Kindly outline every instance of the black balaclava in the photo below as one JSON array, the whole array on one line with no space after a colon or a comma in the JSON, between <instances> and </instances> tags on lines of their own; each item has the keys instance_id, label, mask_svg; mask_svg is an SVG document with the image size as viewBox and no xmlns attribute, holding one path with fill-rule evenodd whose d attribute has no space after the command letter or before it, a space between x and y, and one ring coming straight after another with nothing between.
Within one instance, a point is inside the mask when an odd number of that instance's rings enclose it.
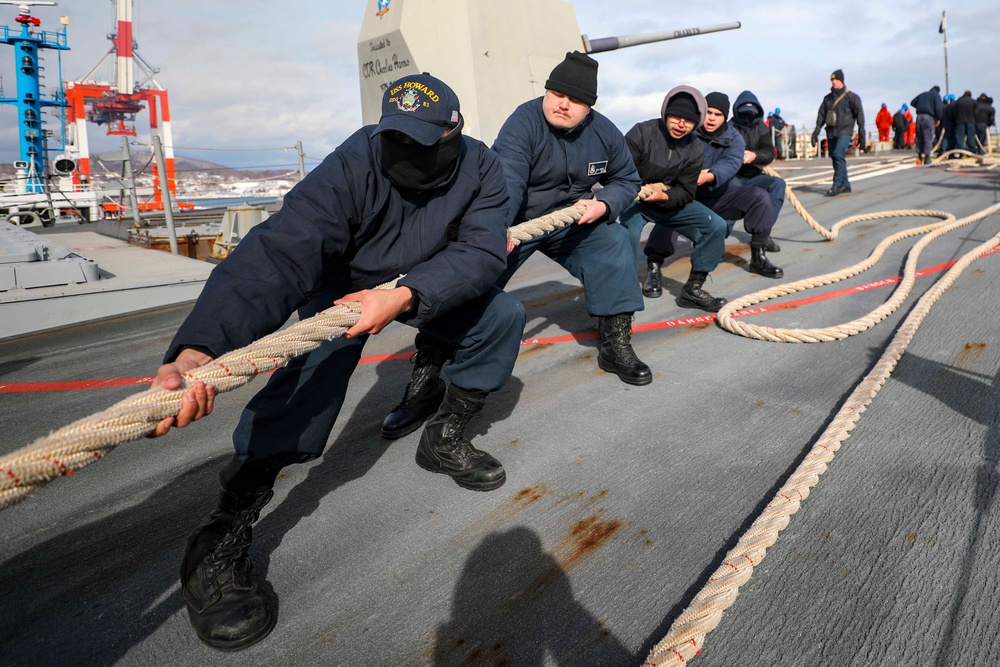
<instances>
[{"instance_id":1,"label":"black balaclava","mask_svg":"<svg viewBox=\"0 0 1000 667\"><path fill-rule=\"evenodd\" d=\"M459 123L437 142L429 146L424 146L416 142L406 143L399 140L393 132L383 132L379 134L382 152L382 168L388 178L398 188L411 191L425 191L436 187L449 180L457 166L461 144L461 131L464 125L464 117L460 116Z\"/></svg>"},{"instance_id":2,"label":"black balaclava","mask_svg":"<svg viewBox=\"0 0 1000 667\"><path fill-rule=\"evenodd\" d=\"M741 127L747 127L754 124L761 116L756 106L749 102L742 105L735 110L734 123Z\"/></svg>"}]
</instances>

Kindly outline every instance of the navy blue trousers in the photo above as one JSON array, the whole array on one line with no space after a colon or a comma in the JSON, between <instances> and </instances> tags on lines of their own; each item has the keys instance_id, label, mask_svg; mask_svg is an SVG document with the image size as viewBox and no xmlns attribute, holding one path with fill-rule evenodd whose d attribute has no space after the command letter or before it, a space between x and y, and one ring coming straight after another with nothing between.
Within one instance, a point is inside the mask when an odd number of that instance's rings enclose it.
<instances>
[{"instance_id":1,"label":"navy blue trousers","mask_svg":"<svg viewBox=\"0 0 1000 667\"><path fill-rule=\"evenodd\" d=\"M292 359L287 366L276 371L264 387L248 403L233 434L234 450L242 461L266 468L276 468L317 458L322 454L343 404L349 381L360 359L367 339L367 335L351 339L339 338L322 344L310 353ZM511 376L527 317L517 298L493 287L489 292L425 324L420 331L450 343L456 349L451 363L445 366L444 375L452 383L464 389L488 392L500 389ZM315 295L298 313L304 319L332 306L333 301L348 292L341 290L329 290Z\"/></svg>"},{"instance_id":2,"label":"navy blue trousers","mask_svg":"<svg viewBox=\"0 0 1000 667\"><path fill-rule=\"evenodd\" d=\"M915 144L916 153L929 156L934 146L935 124L935 119L929 114L918 114L916 119L917 125Z\"/></svg>"},{"instance_id":3,"label":"navy blue trousers","mask_svg":"<svg viewBox=\"0 0 1000 667\"><path fill-rule=\"evenodd\" d=\"M830 148L830 153L834 169L833 184L835 186L845 187L850 185L848 178L846 162L846 155L848 148L852 142L852 137L849 135L828 136L828 140Z\"/></svg>"},{"instance_id":4,"label":"navy blue trousers","mask_svg":"<svg viewBox=\"0 0 1000 667\"><path fill-rule=\"evenodd\" d=\"M633 204L619 218L620 222L630 233L634 250L638 250L642 230L647 222L655 223L645 250L647 260L661 261L673 252L675 234L679 234L691 240L694 245L691 259L692 271L710 273L717 267L725 250L726 221L698 202L693 201L678 209L661 209L655 205ZM654 240L654 235L665 236L671 252L660 255L664 243Z\"/></svg>"},{"instance_id":5,"label":"navy blue trousers","mask_svg":"<svg viewBox=\"0 0 1000 667\"><path fill-rule=\"evenodd\" d=\"M635 253L628 231L617 223L596 222L589 224L571 224L543 235L521 243L509 254L507 270L495 284L502 289L518 269L534 252L539 251L565 268L583 284L587 309L591 316L598 317L632 313L643 310L643 300L635 269Z\"/></svg>"},{"instance_id":6,"label":"navy blue trousers","mask_svg":"<svg viewBox=\"0 0 1000 667\"><path fill-rule=\"evenodd\" d=\"M966 150L975 153L979 153L979 148L976 141L976 127L974 123L955 123L955 142L953 146L954 149Z\"/></svg>"},{"instance_id":7,"label":"navy blue trousers","mask_svg":"<svg viewBox=\"0 0 1000 667\"><path fill-rule=\"evenodd\" d=\"M776 222L784 203L786 194L786 184L784 179L766 174L761 174L748 178L744 178L737 175L732 182L737 185L762 188L767 192L771 200L772 208L772 226Z\"/></svg>"}]
</instances>

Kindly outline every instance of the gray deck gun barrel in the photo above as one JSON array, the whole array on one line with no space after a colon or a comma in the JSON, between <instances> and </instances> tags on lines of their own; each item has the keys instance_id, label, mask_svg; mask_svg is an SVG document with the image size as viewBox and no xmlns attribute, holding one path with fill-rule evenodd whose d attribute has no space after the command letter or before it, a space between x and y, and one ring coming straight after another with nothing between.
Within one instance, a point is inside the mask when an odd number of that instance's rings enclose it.
<instances>
[{"instance_id":1,"label":"gray deck gun barrel","mask_svg":"<svg viewBox=\"0 0 1000 667\"><path fill-rule=\"evenodd\" d=\"M581 36L586 53L598 53L650 43L700 35L727 30L740 29L741 22L728 23L663 32L624 36L598 38L591 40L585 35Z\"/></svg>"}]
</instances>

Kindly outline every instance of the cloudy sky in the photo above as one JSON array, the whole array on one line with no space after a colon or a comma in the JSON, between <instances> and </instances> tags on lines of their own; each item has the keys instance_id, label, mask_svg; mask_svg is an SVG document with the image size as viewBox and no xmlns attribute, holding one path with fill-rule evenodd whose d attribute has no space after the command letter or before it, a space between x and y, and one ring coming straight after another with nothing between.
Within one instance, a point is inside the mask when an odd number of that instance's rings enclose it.
<instances>
[{"instance_id":1,"label":"cloudy sky","mask_svg":"<svg viewBox=\"0 0 1000 667\"><path fill-rule=\"evenodd\" d=\"M944 86L943 48L938 26L942 10L947 10L950 92L1000 93L1000 67L990 44L1000 32L1000 9L995 0L929 3L923 0L839 0L831 11L825 3L785 0L754 3L574 0L580 31L591 38L669 30L738 21L741 29L600 54L600 109L625 132L637 121L657 116L664 91L677 84L691 84L706 92L719 89L733 97L746 87L756 92L766 110L780 107L785 120L811 130L832 69L844 69L847 85L864 99L870 130L882 101L893 110L933 84ZM144 58L160 70L156 80L169 90L176 154L242 167L277 166L295 168L295 151L259 151L246 149L288 147L301 139L309 156L322 158L361 124L356 43L366 4L363 0L134 0L135 39ZM46 29L57 29L59 15L70 15L69 50L63 54L63 78L73 81L86 75L112 46L106 37L114 28L115 14L112 0L61 0L58 7L35 8ZM0 162L16 160L18 145L14 107L0 106ZM13 51L5 46L0 47L0 71L6 96L14 95ZM111 149L101 128L90 128L92 151ZM0 23L13 24L14 7L0 6ZM45 62L50 82L57 77L55 60L50 51ZM94 77L107 80L112 77L111 59ZM193 148L240 149L203 151Z\"/></svg>"}]
</instances>

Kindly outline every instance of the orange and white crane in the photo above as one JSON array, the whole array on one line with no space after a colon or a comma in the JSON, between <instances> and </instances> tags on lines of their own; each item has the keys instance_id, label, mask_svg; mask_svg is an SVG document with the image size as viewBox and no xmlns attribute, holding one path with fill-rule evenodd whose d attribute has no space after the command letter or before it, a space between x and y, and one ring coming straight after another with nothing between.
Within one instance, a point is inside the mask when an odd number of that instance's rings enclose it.
<instances>
[{"instance_id":1,"label":"orange and white crane","mask_svg":"<svg viewBox=\"0 0 1000 667\"><path fill-rule=\"evenodd\" d=\"M107 135L136 136L135 116L148 106L151 144L154 136L158 136L163 146L167 187L173 195L176 191L173 144L167 91L153 77L160 71L150 66L140 55L133 35L132 0L116 0L116 29L109 37L113 47L89 73L76 82L67 82L65 86L66 100L69 106L67 125L67 153L79 165L73 176L75 186L88 186L91 175L91 168L87 129L88 123L107 126ZM91 77L113 54L116 60L113 82L94 81ZM163 198L155 162L153 166L154 194L153 200L142 207L149 210L163 210ZM135 75L136 68L146 77L142 82L137 82Z\"/></svg>"}]
</instances>

